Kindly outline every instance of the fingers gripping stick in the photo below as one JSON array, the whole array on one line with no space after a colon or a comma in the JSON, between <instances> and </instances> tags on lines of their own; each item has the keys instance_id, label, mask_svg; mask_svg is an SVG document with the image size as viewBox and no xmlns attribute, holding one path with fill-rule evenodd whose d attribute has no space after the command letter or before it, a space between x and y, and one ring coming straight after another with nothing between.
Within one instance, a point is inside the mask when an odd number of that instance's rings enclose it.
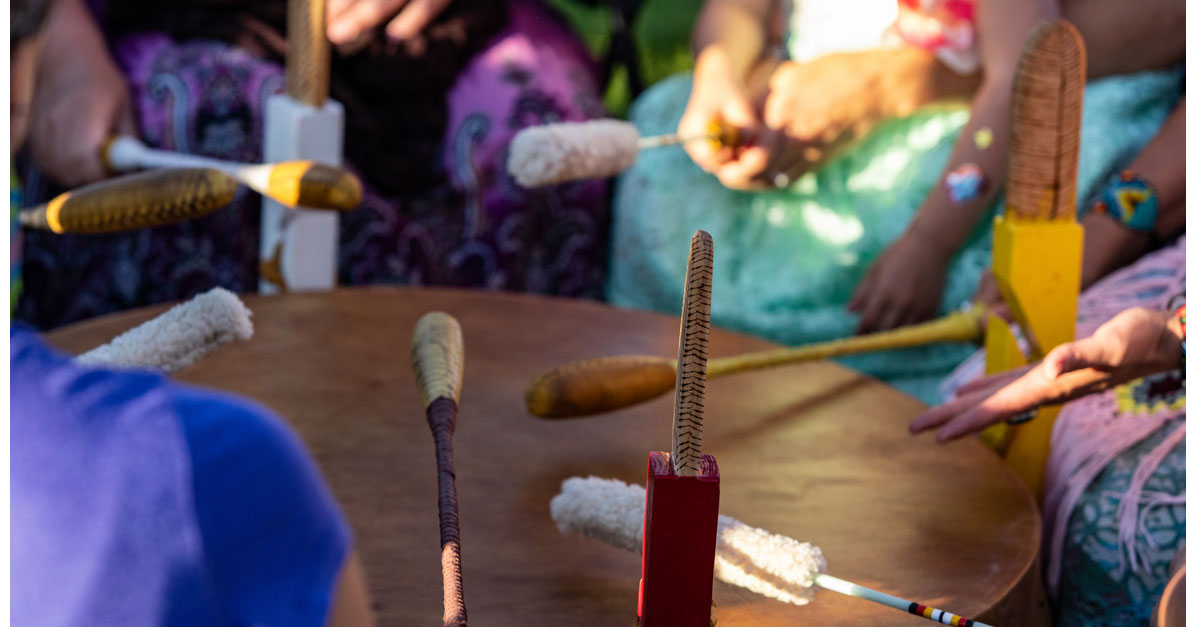
<instances>
[{"instance_id":1,"label":"fingers gripping stick","mask_svg":"<svg viewBox=\"0 0 1200 627\"><path fill-rule=\"evenodd\" d=\"M462 579L457 500L452 445L452 436L455 428L463 371L463 342L460 324L453 317L441 312L431 312L419 320L414 331L412 357L419 390L434 438L438 471L438 502L442 552L443 601L444 605L443 622L445 626L465 626L467 622Z\"/></svg>"},{"instance_id":2,"label":"fingers gripping stick","mask_svg":"<svg viewBox=\"0 0 1200 627\"><path fill-rule=\"evenodd\" d=\"M713 248L711 235L698 230L692 240L687 273L680 336L675 409L672 432L672 453L650 452L648 462L641 584L638 615L642 624L648 627L664 626L709 627L712 601L712 570L714 561L719 499L719 469L713 456L701 454L702 429L712 276Z\"/></svg>"}]
</instances>

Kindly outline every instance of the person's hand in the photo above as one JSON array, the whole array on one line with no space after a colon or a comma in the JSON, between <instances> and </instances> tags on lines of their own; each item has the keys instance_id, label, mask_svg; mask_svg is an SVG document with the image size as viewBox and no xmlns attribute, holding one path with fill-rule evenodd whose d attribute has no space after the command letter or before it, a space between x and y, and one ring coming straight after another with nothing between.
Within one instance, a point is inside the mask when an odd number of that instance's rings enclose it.
<instances>
[{"instance_id":1,"label":"person's hand","mask_svg":"<svg viewBox=\"0 0 1200 627\"><path fill-rule=\"evenodd\" d=\"M372 30L387 22L385 29L387 36L396 40L408 39L416 36L449 5L450 0L329 0L327 6L327 35L333 44L353 49L366 40Z\"/></svg>"},{"instance_id":2,"label":"person's hand","mask_svg":"<svg viewBox=\"0 0 1200 627\"><path fill-rule=\"evenodd\" d=\"M771 76L761 115L766 129L762 143L770 150L770 157L764 169L768 179L783 176L783 181L792 181L823 163L842 146L869 131L884 115L883 95L876 92L879 85L876 75L880 64L874 55L866 53L826 55L808 63L786 62L779 65Z\"/></svg>"},{"instance_id":3,"label":"person's hand","mask_svg":"<svg viewBox=\"0 0 1200 627\"><path fill-rule=\"evenodd\" d=\"M77 0L63 0L52 8L46 22L43 55L34 97L34 110L30 122L30 145L35 162L53 179L63 185L72 187L102 179L107 174L99 152L113 133L136 134L136 127L125 81L112 59L88 10Z\"/></svg>"},{"instance_id":4,"label":"person's hand","mask_svg":"<svg viewBox=\"0 0 1200 627\"><path fill-rule=\"evenodd\" d=\"M715 149L708 141L698 140L684 142L683 147L696 164L704 170L715 175L727 188L742 189L755 186L748 173L760 171L765 166L768 154L765 148L753 144L761 128L761 122L755 112L747 85L735 73L723 53L717 49L707 49L698 56L693 75L692 91L684 113L677 128L678 136L686 138L702 136L709 132L710 122L714 119L737 129L740 146Z\"/></svg>"},{"instance_id":5,"label":"person's hand","mask_svg":"<svg viewBox=\"0 0 1200 627\"><path fill-rule=\"evenodd\" d=\"M931 319L936 315L940 301L945 280L946 266L950 257L940 246L927 242L910 231L892 243L872 265L857 288L847 308L862 315L856 333L865 333L886 330Z\"/></svg>"},{"instance_id":6,"label":"person's hand","mask_svg":"<svg viewBox=\"0 0 1200 627\"><path fill-rule=\"evenodd\" d=\"M981 305L990 312L996 315L1007 322L1013 322L1014 318L1008 305L1004 298L993 272L989 269L982 274L976 292L971 301Z\"/></svg>"},{"instance_id":7,"label":"person's hand","mask_svg":"<svg viewBox=\"0 0 1200 627\"><path fill-rule=\"evenodd\" d=\"M1140 377L1178 367L1181 356L1181 331L1172 313L1135 307L1122 312L1100 327L1090 337L1056 347L1040 363L982 378L961 387L955 400L923 412L910 423L910 430L915 433L938 427L937 440L943 442L977 432L1002 420L1044 405L1061 403L1104 390Z\"/></svg>"}]
</instances>

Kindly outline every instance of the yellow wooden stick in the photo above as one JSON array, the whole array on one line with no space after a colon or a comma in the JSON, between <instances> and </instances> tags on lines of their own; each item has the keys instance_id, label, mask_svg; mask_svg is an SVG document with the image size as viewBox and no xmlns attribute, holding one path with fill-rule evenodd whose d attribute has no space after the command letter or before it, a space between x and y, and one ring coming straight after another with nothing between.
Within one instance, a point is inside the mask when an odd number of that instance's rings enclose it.
<instances>
[{"instance_id":1,"label":"yellow wooden stick","mask_svg":"<svg viewBox=\"0 0 1200 627\"><path fill-rule=\"evenodd\" d=\"M61 194L43 205L23 210L19 214L20 223L26 228L45 229L61 234L98 234L152 227L193 219L209 214L227 205L233 200L238 184L234 178L218 170L194 168L139 173L86 186Z\"/></svg>"},{"instance_id":2,"label":"yellow wooden stick","mask_svg":"<svg viewBox=\"0 0 1200 627\"><path fill-rule=\"evenodd\" d=\"M305 160L286 161L277 163L251 164L226 161L202 156L149 148L133 137L120 136L110 139L102 151L103 159L110 171L125 172L141 169L186 167L193 168L210 168L223 171L263 195L273 199L286 207L346 211L356 209L362 202L362 186L358 178L344 168Z\"/></svg>"},{"instance_id":3,"label":"yellow wooden stick","mask_svg":"<svg viewBox=\"0 0 1200 627\"><path fill-rule=\"evenodd\" d=\"M545 372L533 380L526 391L526 406L531 415L546 418L561 418L585 416L620 409L646 401L672 390L676 383L676 360L650 356L614 356L568 363ZM707 378L781 365L867 352L904 348L940 342L979 342L982 338L984 311L979 305L968 311L953 313L937 320L883 332L790 348L783 348L709 360L707 367Z\"/></svg>"}]
</instances>

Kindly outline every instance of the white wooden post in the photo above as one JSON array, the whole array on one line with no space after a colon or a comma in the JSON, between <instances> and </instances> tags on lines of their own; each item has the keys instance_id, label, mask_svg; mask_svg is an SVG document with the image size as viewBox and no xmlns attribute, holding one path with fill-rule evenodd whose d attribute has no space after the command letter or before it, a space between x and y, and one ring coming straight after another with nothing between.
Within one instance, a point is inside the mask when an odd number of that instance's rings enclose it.
<instances>
[{"instance_id":1,"label":"white wooden post","mask_svg":"<svg viewBox=\"0 0 1200 627\"><path fill-rule=\"evenodd\" d=\"M288 0L288 19L287 92L268 99L265 116L264 161L268 163L298 159L305 159L336 165L342 164L344 113L341 104L329 99L329 45L325 33L325 0ZM259 292L276 293L282 291L329 290L336 286L337 266L338 216L336 212L289 209L265 197L262 204Z\"/></svg>"}]
</instances>

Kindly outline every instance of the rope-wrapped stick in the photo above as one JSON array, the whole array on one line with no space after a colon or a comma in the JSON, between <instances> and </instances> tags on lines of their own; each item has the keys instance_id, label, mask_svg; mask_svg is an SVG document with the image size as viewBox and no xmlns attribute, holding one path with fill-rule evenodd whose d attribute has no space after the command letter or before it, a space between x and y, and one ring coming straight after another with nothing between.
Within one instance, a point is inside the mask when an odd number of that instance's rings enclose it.
<instances>
[{"instance_id":1,"label":"rope-wrapped stick","mask_svg":"<svg viewBox=\"0 0 1200 627\"><path fill-rule=\"evenodd\" d=\"M874 602L948 625L963 627L990 627L983 623L923 604L907 600L859 585L828 574L826 560L820 549L813 545L747 525L733 518L721 515L718 520L714 567L714 574L717 579L774 599L802 606L813 600L813 586ZM646 496L642 488L612 479L572 477L563 482L561 492L550 501L551 514L561 534L578 533L630 551L637 551L642 547L643 527L642 522Z\"/></svg>"},{"instance_id":2,"label":"rope-wrapped stick","mask_svg":"<svg viewBox=\"0 0 1200 627\"><path fill-rule=\"evenodd\" d=\"M466 627L467 615L464 600L452 440L456 422L463 371L463 340L460 326L456 319L443 312L430 312L419 320L414 331L412 357L419 390L434 439L438 472L438 500L444 607L443 626Z\"/></svg>"},{"instance_id":3,"label":"rope-wrapped stick","mask_svg":"<svg viewBox=\"0 0 1200 627\"><path fill-rule=\"evenodd\" d=\"M108 169L118 172L158 168L211 168L225 172L252 189L290 208L302 207L310 209L349 211L358 207L362 200L362 186L358 178L344 168L305 160L298 160L264 164L247 164L149 148L133 137L119 136L111 139L103 150L103 157Z\"/></svg>"},{"instance_id":4,"label":"rope-wrapped stick","mask_svg":"<svg viewBox=\"0 0 1200 627\"><path fill-rule=\"evenodd\" d=\"M99 234L159 226L202 217L227 205L233 200L238 184L234 178L218 170L198 168L187 168L138 173L89 185L59 195L47 203L20 211L19 220L23 227L47 230L60 234Z\"/></svg>"},{"instance_id":5,"label":"rope-wrapped stick","mask_svg":"<svg viewBox=\"0 0 1200 627\"><path fill-rule=\"evenodd\" d=\"M616 410L644 402L671 391L676 384L676 361L652 356L613 356L568 363L545 372L534 379L526 390L526 407L531 415L544 418L563 418L584 416ZM782 365L860 353L904 348L940 342L979 342L982 337L983 308L977 306L968 311L955 312L937 320L883 332L796 347L749 353L708 361L707 378Z\"/></svg>"},{"instance_id":6,"label":"rope-wrapped stick","mask_svg":"<svg viewBox=\"0 0 1200 627\"><path fill-rule=\"evenodd\" d=\"M716 119L710 121L705 133L691 137L684 137L674 134L640 137L637 128L631 123L609 119L581 122L569 122L529 127L519 132L511 142L507 165L508 171L520 185L527 188L545 186L575 180L611 177L631 167L642 149L673 145L698 140L710 141L715 149L725 146L736 146L739 142L737 129Z\"/></svg>"},{"instance_id":7,"label":"rope-wrapped stick","mask_svg":"<svg viewBox=\"0 0 1200 627\"><path fill-rule=\"evenodd\" d=\"M157 369L169 373L191 364L220 345L236 339L247 340L253 335L251 312L238 297L228 290L218 287L175 306L162 314L118 336L108 343L77 357L76 362L83 364L116 367Z\"/></svg>"}]
</instances>

